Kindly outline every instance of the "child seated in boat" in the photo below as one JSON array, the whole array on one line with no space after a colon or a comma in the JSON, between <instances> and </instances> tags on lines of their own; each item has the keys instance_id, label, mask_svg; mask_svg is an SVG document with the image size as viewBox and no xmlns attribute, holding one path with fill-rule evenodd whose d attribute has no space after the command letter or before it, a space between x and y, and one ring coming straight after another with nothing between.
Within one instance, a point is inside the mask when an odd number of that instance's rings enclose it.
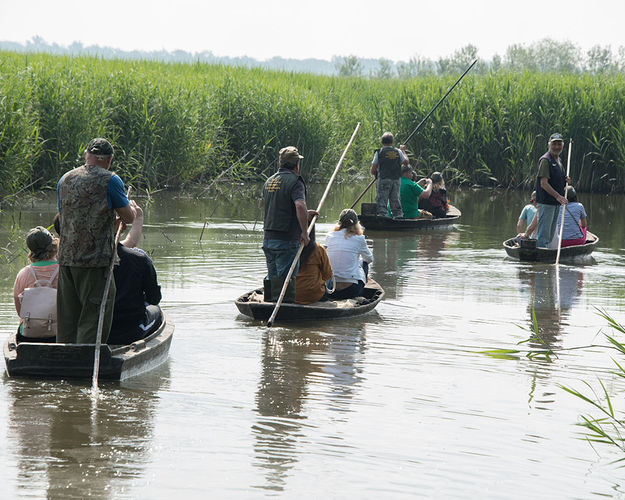
<instances>
[{"instance_id":1,"label":"child seated in boat","mask_svg":"<svg viewBox=\"0 0 625 500\"><path fill-rule=\"evenodd\" d=\"M56 260L59 240L43 227L38 226L29 231L26 238L26 244L29 249L28 258L31 264L21 269L16 278L13 292L15 308L20 320L17 336L17 342L55 342L57 329L56 312L56 294L59 266Z\"/></svg>"},{"instance_id":2,"label":"child seated in boat","mask_svg":"<svg viewBox=\"0 0 625 500\"><path fill-rule=\"evenodd\" d=\"M327 300L327 296L325 284L332 276L332 270L326 249L317 243L315 237L315 228L313 227L309 236L311 241L303 248L300 258L300 264L296 279L296 297L295 302L299 304L308 304L319 301Z\"/></svg>"},{"instance_id":3,"label":"child seated in boat","mask_svg":"<svg viewBox=\"0 0 625 500\"><path fill-rule=\"evenodd\" d=\"M368 264L373 262L373 256L366 244L362 228L359 223L356 212L351 209L346 209L341 212L338 223L332 231L327 235L326 240L327 251L336 282L335 291L328 296L332 300L338 300L360 296L367 281L368 269Z\"/></svg>"},{"instance_id":4,"label":"child seated in boat","mask_svg":"<svg viewBox=\"0 0 625 500\"><path fill-rule=\"evenodd\" d=\"M434 218L444 218L449 208L445 186L444 180L440 172L434 172L430 177L432 184L432 191L428 199L419 199L419 208L430 212Z\"/></svg>"},{"instance_id":5,"label":"child seated in boat","mask_svg":"<svg viewBox=\"0 0 625 500\"><path fill-rule=\"evenodd\" d=\"M578 202L575 189L571 186L567 187L566 196L568 204L564 205L564 225L562 233L562 247L578 245L582 245L586 243L587 223L587 215L582 204ZM556 233L556 237L559 238L561 222L562 218L559 215Z\"/></svg>"}]
</instances>

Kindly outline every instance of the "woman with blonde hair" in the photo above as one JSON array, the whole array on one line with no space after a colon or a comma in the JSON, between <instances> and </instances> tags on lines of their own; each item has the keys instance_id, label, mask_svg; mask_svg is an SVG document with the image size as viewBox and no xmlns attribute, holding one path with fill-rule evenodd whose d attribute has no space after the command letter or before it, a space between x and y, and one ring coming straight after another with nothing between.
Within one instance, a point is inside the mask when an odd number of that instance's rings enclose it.
<instances>
[{"instance_id":1,"label":"woman with blonde hair","mask_svg":"<svg viewBox=\"0 0 625 500\"><path fill-rule=\"evenodd\" d=\"M419 208L428 211L436 218L444 218L449 208L445 186L444 180L440 172L433 172L430 178L432 182L432 191L429 198L419 200Z\"/></svg>"},{"instance_id":2,"label":"woman with blonde hair","mask_svg":"<svg viewBox=\"0 0 625 500\"><path fill-rule=\"evenodd\" d=\"M29 250L28 259L31 264L21 269L16 278L13 292L16 311L20 318L20 323L17 335L17 342L54 342L56 335L56 290L58 282L58 273L59 267L56 261L58 250L58 238L53 237L47 229L41 226L37 226L29 231L26 238L26 243Z\"/></svg>"},{"instance_id":3,"label":"woman with blonde hair","mask_svg":"<svg viewBox=\"0 0 625 500\"><path fill-rule=\"evenodd\" d=\"M334 293L329 295L330 300L338 300L360 296L367 281L368 266L374 259L366 244L362 229L355 211L351 209L345 209L340 214L338 223L332 231L326 237L327 252L334 275L336 284Z\"/></svg>"}]
</instances>

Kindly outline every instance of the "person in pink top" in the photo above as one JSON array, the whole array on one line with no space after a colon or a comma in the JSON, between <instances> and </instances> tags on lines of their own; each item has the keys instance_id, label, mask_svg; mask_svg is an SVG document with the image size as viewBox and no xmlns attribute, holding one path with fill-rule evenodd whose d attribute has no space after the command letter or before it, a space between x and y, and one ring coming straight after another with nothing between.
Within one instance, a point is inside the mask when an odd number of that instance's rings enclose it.
<instances>
[{"instance_id":1,"label":"person in pink top","mask_svg":"<svg viewBox=\"0 0 625 500\"><path fill-rule=\"evenodd\" d=\"M29 231L26 238L26 244L29 249L28 258L31 264L27 265L18 272L15 282L13 292L15 307L20 320L17 337L18 342L22 341L33 342L54 342L56 334L56 303L54 307L54 327L47 331L54 334L46 336L46 331L32 334L24 329L24 320L21 313L24 290L38 286L48 286L56 290L58 281L58 265L56 261L59 241L45 227L37 226Z\"/></svg>"}]
</instances>

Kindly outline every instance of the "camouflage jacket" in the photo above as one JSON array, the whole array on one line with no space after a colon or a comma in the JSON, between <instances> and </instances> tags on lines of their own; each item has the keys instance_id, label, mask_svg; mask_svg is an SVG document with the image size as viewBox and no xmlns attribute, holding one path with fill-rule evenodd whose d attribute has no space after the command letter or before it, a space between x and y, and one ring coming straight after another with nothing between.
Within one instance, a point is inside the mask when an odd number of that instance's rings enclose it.
<instances>
[{"instance_id":1,"label":"camouflage jacket","mask_svg":"<svg viewBox=\"0 0 625 500\"><path fill-rule=\"evenodd\" d=\"M114 252L114 210L108 207L107 198L107 188L113 173L98 166L86 165L74 169L66 173L59 182L58 191L61 229L58 260L59 265L81 267L104 267L109 265Z\"/></svg>"}]
</instances>

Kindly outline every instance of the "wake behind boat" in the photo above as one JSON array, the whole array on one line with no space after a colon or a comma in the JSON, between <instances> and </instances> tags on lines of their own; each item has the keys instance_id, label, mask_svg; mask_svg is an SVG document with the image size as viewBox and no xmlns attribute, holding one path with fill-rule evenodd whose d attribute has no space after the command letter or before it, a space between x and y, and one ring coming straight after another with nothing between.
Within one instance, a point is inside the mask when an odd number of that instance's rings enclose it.
<instances>
[{"instance_id":1,"label":"wake behind boat","mask_svg":"<svg viewBox=\"0 0 625 500\"><path fill-rule=\"evenodd\" d=\"M366 230L383 231L410 231L426 229L432 229L446 227L457 222L461 215L460 210L450 204L446 217L438 218L397 219L390 217L381 217L375 215L375 203L363 203L361 206L361 213L358 217L361 224Z\"/></svg>"},{"instance_id":2,"label":"wake behind boat","mask_svg":"<svg viewBox=\"0 0 625 500\"><path fill-rule=\"evenodd\" d=\"M95 344L77 344L16 342L16 333L12 333L4 345L4 355L8 376L47 378L70 378L91 379L93 372ZM157 330L147 337L127 345L112 345L102 344L100 352L99 379L122 380L136 376L157 367L166 361L174 330L174 323L163 312L163 322Z\"/></svg>"},{"instance_id":3,"label":"wake behind boat","mask_svg":"<svg viewBox=\"0 0 625 500\"><path fill-rule=\"evenodd\" d=\"M277 315L276 320L289 321L319 319L328 319L359 315L371 311L384 298L385 292L378 283L373 280L369 280L366 285L361 296L356 298L333 301L316 302L311 304L282 303ZM268 320L274 310L275 302L265 302L263 298L263 289L259 288L243 295L234 302L242 314L255 319Z\"/></svg>"},{"instance_id":4,"label":"wake behind boat","mask_svg":"<svg viewBox=\"0 0 625 500\"><path fill-rule=\"evenodd\" d=\"M517 243L514 237L503 242L504 249L509 257L522 261L556 262L557 249L540 248L535 246L535 240L523 240L521 244ZM575 245L561 248L560 260L568 260L587 257L593 252L599 240L597 236L591 232L587 232L585 245Z\"/></svg>"}]
</instances>

